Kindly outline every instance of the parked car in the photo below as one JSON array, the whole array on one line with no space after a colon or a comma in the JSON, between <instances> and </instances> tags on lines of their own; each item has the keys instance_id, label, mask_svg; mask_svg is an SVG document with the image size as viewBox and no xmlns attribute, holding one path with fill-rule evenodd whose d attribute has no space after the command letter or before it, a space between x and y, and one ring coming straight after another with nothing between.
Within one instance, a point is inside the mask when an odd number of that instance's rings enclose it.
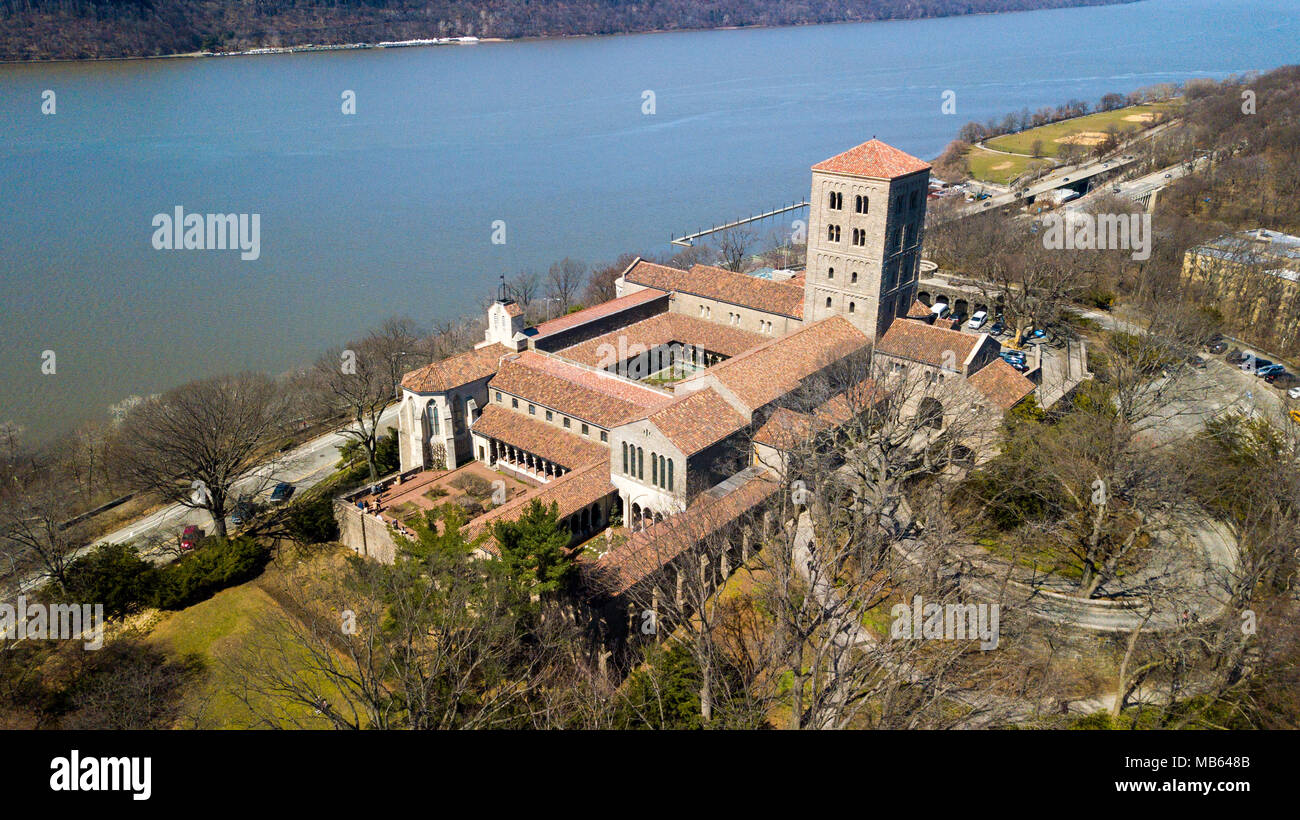
<instances>
[{"instance_id":1,"label":"parked car","mask_svg":"<svg viewBox=\"0 0 1300 820\"><path fill-rule=\"evenodd\" d=\"M989 333L993 336L997 336L1002 335L1005 331L1005 325L1001 320L997 320L989 327Z\"/></svg>"},{"instance_id":2,"label":"parked car","mask_svg":"<svg viewBox=\"0 0 1300 820\"><path fill-rule=\"evenodd\" d=\"M969 322L969 327L973 330L977 330L983 327L987 320L988 316L987 312L983 310L978 310L973 313Z\"/></svg>"},{"instance_id":3,"label":"parked car","mask_svg":"<svg viewBox=\"0 0 1300 820\"><path fill-rule=\"evenodd\" d=\"M1270 373L1264 376L1266 382L1271 385L1283 389L1287 388L1300 381L1300 376L1284 370Z\"/></svg>"},{"instance_id":4,"label":"parked car","mask_svg":"<svg viewBox=\"0 0 1300 820\"><path fill-rule=\"evenodd\" d=\"M1292 421L1300 425L1300 410L1294 410L1289 411L1289 416Z\"/></svg>"},{"instance_id":5,"label":"parked car","mask_svg":"<svg viewBox=\"0 0 1300 820\"><path fill-rule=\"evenodd\" d=\"M1300 386L1296 386L1291 388L1288 392L1288 396L1293 399L1300 399Z\"/></svg>"},{"instance_id":6,"label":"parked car","mask_svg":"<svg viewBox=\"0 0 1300 820\"><path fill-rule=\"evenodd\" d=\"M1258 363L1255 369L1255 374L1259 377L1265 377L1286 372L1284 365L1270 363L1260 366Z\"/></svg>"},{"instance_id":7,"label":"parked car","mask_svg":"<svg viewBox=\"0 0 1300 820\"><path fill-rule=\"evenodd\" d=\"M1239 349L1234 347L1231 352L1229 352L1225 358L1225 361L1230 364L1239 364L1245 361L1247 354Z\"/></svg>"},{"instance_id":8,"label":"parked car","mask_svg":"<svg viewBox=\"0 0 1300 820\"><path fill-rule=\"evenodd\" d=\"M1205 369L1207 365L1205 359L1198 355L1190 355L1187 359L1188 363L1195 368L1200 369Z\"/></svg>"},{"instance_id":9,"label":"parked car","mask_svg":"<svg viewBox=\"0 0 1300 820\"><path fill-rule=\"evenodd\" d=\"M198 543L204 537L204 531L196 525L189 525L184 528L181 539L181 549L187 551L195 549Z\"/></svg>"},{"instance_id":10,"label":"parked car","mask_svg":"<svg viewBox=\"0 0 1300 820\"><path fill-rule=\"evenodd\" d=\"M1207 347L1208 352L1212 354L1220 354L1227 350L1228 346L1226 342L1221 340L1209 343Z\"/></svg>"},{"instance_id":11,"label":"parked car","mask_svg":"<svg viewBox=\"0 0 1300 820\"><path fill-rule=\"evenodd\" d=\"M286 482L280 482L274 488L270 497L272 502L280 502L287 501L294 493L296 488L293 484Z\"/></svg>"},{"instance_id":12,"label":"parked car","mask_svg":"<svg viewBox=\"0 0 1300 820\"><path fill-rule=\"evenodd\" d=\"M951 317L952 313L948 304L943 302L936 302L931 308L930 310L932 314L941 319L946 319Z\"/></svg>"},{"instance_id":13,"label":"parked car","mask_svg":"<svg viewBox=\"0 0 1300 820\"><path fill-rule=\"evenodd\" d=\"M254 512L253 506L251 500L246 496L241 496L236 502L234 509L231 515L231 522L237 526L241 526L251 518Z\"/></svg>"},{"instance_id":14,"label":"parked car","mask_svg":"<svg viewBox=\"0 0 1300 820\"><path fill-rule=\"evenodd\" d=\"M1004 361L1013 362L1025 363L1026 359L1025 355L1018 351L1008 351L1004 350L999 353L999 355Z\"/></svg>"},{"instance_id":15,"label":"parked car","mask_svg":"<svg viewBox=\"0 0 1300 820\"><path fill-rule=\"evenodd\" d=\"M1024 360L1004 359L1004 361L1019 372L1026 372L1030 369Z\"/></svg>"}]
</instances>

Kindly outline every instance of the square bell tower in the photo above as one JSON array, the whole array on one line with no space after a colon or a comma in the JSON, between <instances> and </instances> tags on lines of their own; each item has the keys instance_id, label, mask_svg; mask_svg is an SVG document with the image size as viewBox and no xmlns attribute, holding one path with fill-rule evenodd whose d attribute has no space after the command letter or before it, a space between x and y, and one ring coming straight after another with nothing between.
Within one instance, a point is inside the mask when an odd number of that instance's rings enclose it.
<instances>
[{"instance_id":1,"label":"square bell tower","mask_svg":"<svg viewBox=\"0 0 1300 820\"><path fill-rule=\"evenodd\" d=\"M806 324L834 315L843 316L876 342L895 317L906 315L916 297L929 178L930 164L874 139L813 166L807 248L804 318Z\"/></svg>"}]
</instances>

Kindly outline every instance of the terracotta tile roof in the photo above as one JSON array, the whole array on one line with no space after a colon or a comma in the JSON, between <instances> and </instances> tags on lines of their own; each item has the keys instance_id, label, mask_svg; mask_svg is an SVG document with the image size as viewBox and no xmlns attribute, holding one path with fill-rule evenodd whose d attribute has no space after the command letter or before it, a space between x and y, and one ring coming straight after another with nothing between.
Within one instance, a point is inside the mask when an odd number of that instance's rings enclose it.
<instances>
[{"instance_id":1,"label":"terracotta tile roof","mask_svg":"<svg viewBox=\"0 0 1300 820\"><path fill-rule=\"evenodd\" d=\"M632 267L624 276L627 281L664 291L675 291L717 300L770 313L802 319L804 294L802 286L758 278L710 266L696 264L688 271L641 261Z\"/></svg>"},{"instance_id":2,"label":"terracotta tile roof","mask_svg":"<svg viewBox=\"0 0 1300 820\"><path fill-rule=\"evenodd\" d=\"M471 426L472 432L508 443L567 468L572 469L598 461L607 462L609 457L606 447L580 436L576 430L572 432L495 404L489 404Z\"/></svg>"},{"instance_id":3,"label":"terracotta tile roof","mask_svg":"<svg viewBox=\"0 0 1300 820\"><path fill-rule=\"evenodd\" d=\"M683 396L667 406L649 415L648 419L671 443L688 456L698 452L744 428L749 421L711 387Z\"/></svg>"},{"instance_id":4,"label":"terracotta tile roof","mask_svg":"<svg viewBox=\"0 0 1300 820\"><path fill-rule=\"evenodd\" d=\"M971 353L985 337L933 326L925 323L912 321L894 321L877 343L876 350L884 354L906 359L937 367L948 365L961 369ZM952 352L952 359L945 356L946 352Z\"/></svg>"},{"instance_id":5,"label":"terracotta tile roof","mask_svg":"<svg viewBox=\"0 0 1300 820\"><path fill-rule=\"evenodd\" d=\"M1016 370L1008 363L999 358L986 365L968 378L967 382L992 403L1004 411L1008 410L1035 390L1034 383Z\"/></svg>"},{"instance_id":6,"label":"terracotta tile roof","mask_svg":"<svg viewBox=\"0 0 1300 820\"><path fill-rule=\"evenodd\" d=\"M518 303L510 302L505 307L507 314L512 317L516 317L523 314L523 308L518 305Z\"/></svg>"},{"instance_id":7,"label":"terracotta tile roof","mask_svg":"<svg viewBox=\"0 0 1300 820\"><path fill-rule=\"evenodd\" d=\"M558 506L558 513L561 519L617 491L610 481L607 460L585 466L515 498L469 522L463 531L467 538L473 538L484 533L489 533L489 539L482 545L489 553L500 555L499 547L490 535L491 524L499 519L512 520L521 515L534 498L547 507L554 501Z\"/></svg>"},{"instance_id":8,"label":"terracotta tile roof","mask_svg":"<svg viewBox=\"0 0 1300 820\"><path fill-rule=\"evenodd\" d=\"M876 139L873 139L812 166L812 171L821 171L881 179L892 179L930 169L930 164Z\"/></svg>"},{"instance_id":9,"label":"terracotta tile roof","mask_svg":"<svg viewBox=\"0 0 1300 820\"><path fill-rule=\"evenodd\" d=\"M611 350L621 353L634 350L636 345L643 345L647 351L674 341L689 344L727 356L734 356L768 341L771 337L677 313L663 313L557 351L558 356L595 367L602 367L613 363L606 360ZM642 293L657 293L657 291L642 291Z\"/></svg>"},{"instance_id":10,"label":"terracotta tile roof","mask_svg":"<svg viewBox=\"0 0 1300 820\"><path fill-rule=\"evenodd\" d=\"M715 379L733 393L751 412L796 389L801 381L832 363L868 346L871 340L842 317L833 316L810 325L784 337L774 340L721 363L680 383L678 387L691 381Z\"/></svg>"},{"instance_id":11,"label":"terracotta tile roof","mask_svg":"<svg viewBox=\"0 0 1300 820\"><path fill-rule=\"evenodd\" d=\"M909 308L905 318L928 320L933 317L930 307L918 299L916 299Z\"/></svg>"},{"instance_id":12,"label":"terracotta tile roof","mask_svg":"<svg viewBox=\"0 0 1300 820\"><path fill-rule=\"evenodd\" d=\"M490 345L453 356L409 372L404 375L401 383L404 388L421 393L433 393L444 392L490 375L496 371L501 357L512 351L498 343Z\"/></svg>"},{"instance_id":13,"label":"terracotta tile roof","mask_svg":"<svg viewBox=\"0 0 1300 820\"><path fill-rule=\"evenodd\" d=\"M652 290L643 290L580 310L539 324L536 328L537 334L534 338L539 338L617 313L664 296Z\"/></svg>"},{"instance_id":14,"label":"terracotta tile roof","mask_svg":"<svg viewBox=\"0 0 1300 820\"><path fill-rule=\"evenodd\" d=\"M491 389L501 391L608 429L671 402L674 396L610 374L591 370L536 351L522 351L505 359L489 385Z\"/></svg>"},{"instance_id":15,"label":"terracotta tile roof","mask_svg":"<svg viewBox=\"0 0 1300 820\"><path fill-rule=\"evenodd\" d=\"M615 597L625 593L642 580L701 542L707 535L720 529L760 505L780 489L779 483L763 467L750 467L702 494L690 508L629 537L626 541L587 566L585 573L587 584L595 591Z\"/></svg>"},{"instance_id":16,"label":"terracotta tile roof","mask_svg":"<svg viewBox=\"0 0 1300 820\"><path fill-rule=\"evenodd\" d=\"M884 398L885 394L873 379L865 379L850 390L838 394L816 407L809 413L798 412L786 407L777 408L755 434L752 441L781 449L788 449L808 440L814 432L843 426L855 416L861 414Z\"/></svg>"},{"instance_id":17,"label":"terracotta tile roof","mask_svg":"<svg viewBox=\"0 0 1300 820\"><path fill-rule=\"evenodd\" d=\"M754 434L753 442L784 450L788 450L808 440L813 430L811 416L785 407L780 407L773 411L767 420Z\"/></svg>"}]
</instances>

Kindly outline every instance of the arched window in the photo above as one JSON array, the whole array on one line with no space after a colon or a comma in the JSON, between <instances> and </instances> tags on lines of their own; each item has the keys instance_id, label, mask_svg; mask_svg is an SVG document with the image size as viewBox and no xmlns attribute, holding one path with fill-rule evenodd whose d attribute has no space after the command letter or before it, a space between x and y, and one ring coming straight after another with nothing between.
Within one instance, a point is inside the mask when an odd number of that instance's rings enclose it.
<instances>
[{"instance_id":1,"label":"arched window","mask_svg":"<svg viewBox=\"0 0 1300 820\"><path fill-rule=\"evenodd\" d=\"M629 458L628 456L629 446L626 442L622 442L622 470L625 475L630 473L629 466Z\"/></svg>"},{"instance_id":2,"label":"arched window","mask_svg":"<svg viewBox=\"0 0 1300 820\"><path fill-rule=\"evenodd\" d=\"M652 473L652 484L657 486L659 482L658 469L658 456L652 451L651 455Z\"/></svg>"},{"instance_id":3,"label":"arched window","mask_svg":"<svg viewBox=\"0 0 1300 820\"><path fill-rule=\"evenodd\" d=\"M851 275L851 283L857 283L858 279L858 273L856 272L852 272Z\"/></svg>"},{"instance_id":4,"label":"arched window","mask_svg":"<svg viewBox=\"0 0 1300 820\"><path fill-rule=\"evenodd\" d=\"M826 301L826 305L825 305L828 309L832 307L832 298L827 296Z\"/></svg>"},{"instance_id":5,"label":"arched window","mask_svg":"<svg viewBox=\"0 0 1300 820\"><path fill-rule=\"evenodd\" d=\"M834 275L834 267L828 267L827 276L828 279L833 279Z\"/></svg>"},{"instance_id":6,"label":"arched window","mask_svg":"<svg viewBox=\"0 0 1300 820\"><path fill-rule=\"evenodd\" d=\"M848 307L848 312L851 314L855 312L855 303L850 300Z\"/></svg>"},{"instance_id":7,"label":"arched window","mask_svg":"<svg viewBox=\"0 0 1300 820\"><path fill-rule=\"evenodd\" d=\"M666 460L664 456L659 456L659 468L658 472L659 476L658 486L662 488L667 488Z\"/></svg>"},{"instance_id":8,"label":"arched window","mask_svg":"<svg viewBox=\"0 0 1300 820\"><path fill-rule=\"evenodd\" d=\"M674 490L674 473L673 460L669 459L667 463L667 488L670 492Z\"/></svg>"},{"instance_id":9,"label":"arched window","mask_svg":"<svg viewBox=\"0 0 1300 820\"><path fill-rule=\"evenodd\" d=\"M636 449L637 455L636 459L637 461L637 478L640 480L644 480L644 449L638 446Z\"/></svg>"}]
</instances>

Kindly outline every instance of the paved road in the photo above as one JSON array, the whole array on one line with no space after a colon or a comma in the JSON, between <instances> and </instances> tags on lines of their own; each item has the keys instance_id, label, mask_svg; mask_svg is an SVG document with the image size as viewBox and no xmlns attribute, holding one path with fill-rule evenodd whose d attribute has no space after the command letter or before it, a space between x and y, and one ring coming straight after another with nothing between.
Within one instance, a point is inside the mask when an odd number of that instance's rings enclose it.
<instances>
[{"instance_id":1,"label":"paved road","mask_svg":"<svg viewBox=\"0 0 1300 820\"><path fill-rule=\"evenodd\" d=\"M242 494L266 494L278 482L285 481L294 484L299 492L312 487L331 474L338 459L337 448L349 439L338 432L331 432L314 439L257 468L254 473L235 485L233 496L237 497ZM211 517L206 511L189 508L177 503L160 508L120 529L105 535L75 551L74 557L100 543L135 543L143 556L158 560L166 560L165 546L175 545L177 537L186 525L193 524L211 532ZM380 417L381 432L395 425L399 404L392 404ZM35 575L21 582L11 594L21 594L45 582L44 575Z\"/></svg>"}]
</instances>

